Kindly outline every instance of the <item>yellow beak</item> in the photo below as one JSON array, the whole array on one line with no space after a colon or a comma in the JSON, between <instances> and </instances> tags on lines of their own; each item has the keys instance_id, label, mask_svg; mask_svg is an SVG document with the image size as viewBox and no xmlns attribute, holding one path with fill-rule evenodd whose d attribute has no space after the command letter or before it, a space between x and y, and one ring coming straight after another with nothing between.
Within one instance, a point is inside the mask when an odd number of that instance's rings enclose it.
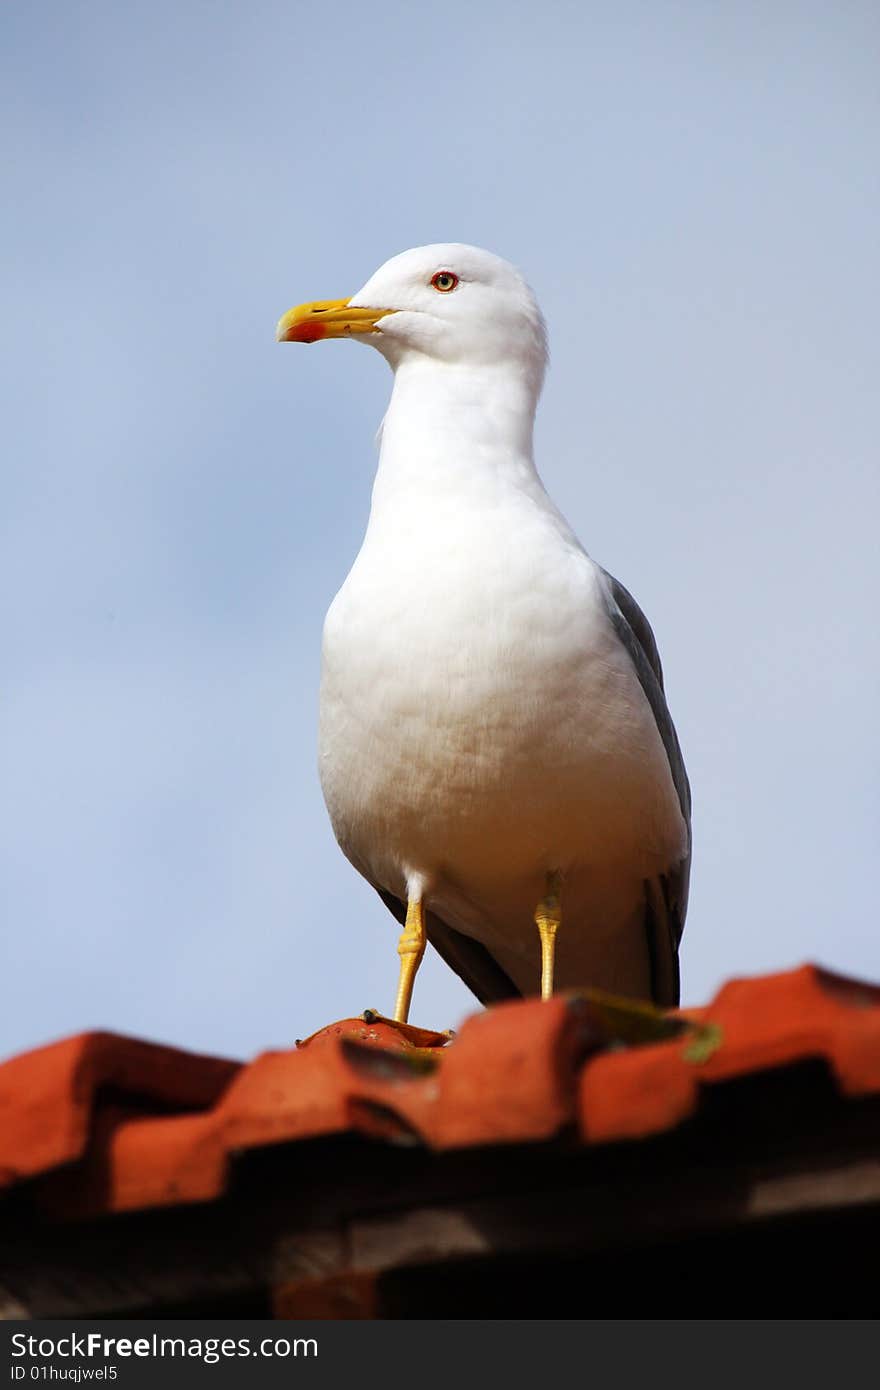
<instances>
[{"instance_id":1,"label":"yellow beak","mask_svg":"<svg viewBox=\"0 0 880 1390\"><path fill-rule=\"evenodd\" d=\"M377 332L376 321L395 311L386 309L351 307L348 299L329 301L318 301L302 304L291 309L280 319L276 329L276 342L300 342L311 343L324 338L338 338Z\"/></svg>"}]
</instances>

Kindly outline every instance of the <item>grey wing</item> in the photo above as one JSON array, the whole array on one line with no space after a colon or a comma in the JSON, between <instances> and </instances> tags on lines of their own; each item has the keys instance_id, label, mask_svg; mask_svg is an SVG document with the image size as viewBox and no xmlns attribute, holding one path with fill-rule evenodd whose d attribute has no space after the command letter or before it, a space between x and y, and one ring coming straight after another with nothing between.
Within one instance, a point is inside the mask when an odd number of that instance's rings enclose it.
<instances>
[{"instance_id":1,"label":"grey wing","mask_svg":"<svg viewBox=\"0 0 880 1390\"><path fill-rule=\"evenodd\" d=\"M652 711L668 758L670 770L687 830L687 848L682 860L645 885L645 928L651 967L652 994L657 1004L677 1007L680 997L678 953L686 915L691 857L691 792L678 739L665 699L662 669L656 642L648 620L626 588L603 569L608 614L617 633L627 650Z\"/></svg>"}]
</instances>

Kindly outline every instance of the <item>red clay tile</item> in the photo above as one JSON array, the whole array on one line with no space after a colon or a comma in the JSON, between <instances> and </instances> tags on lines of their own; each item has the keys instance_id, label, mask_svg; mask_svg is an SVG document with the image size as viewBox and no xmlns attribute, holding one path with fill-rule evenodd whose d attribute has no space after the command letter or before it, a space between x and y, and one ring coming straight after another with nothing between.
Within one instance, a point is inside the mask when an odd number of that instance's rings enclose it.
<instances>
[{"instance_id":1,"label":"red clay tile","mask_svg":"<svg viewBox=\"0 0 880 1390\"><path fill-rule=\"evenodd\" d=\"M718 1030L718 1043L702 1061L693 1059L693 1048L689 1040L677 1040L646 1049L609 1053L598 1058L582 1072L579 1105L582 1134L590 1142L638 1138L673 1127L696 1110L701 1086L811 1058L826 1059L843 1094L857 1095L880 1091L880 989L841 978L812 965L781 974L727 982L710 1005L696 1012L701 1022Z\"/></svg>"},{"instance_id":2,"label":"red clay tile","mask_svg":"<svg viewBox=\"0 0 880 1390\"><path fill-rule=\"evenodd\" d=\"M326 1320L332 1319L357 1320L378 1318L380 1305L377 1276L372 1271L364 1272L351 1271L346 1274L282 1284L272 1291L273 1318L287 1320L317 1319Z\"/></svg>"},{"instance_id":3,"label":"red clay tile","mask_svg":"<svg viewBox=\"0 0 880 1390\"><path fill-rule=\"evenodd\" d=\"M536 999L501 1004L468 1019L443 1058L436 1083L437 1101L430 1129L430 1142L439 1149L483 1144L532 1141L549 1138L575 1118L578 1071L585 1057L597 1044L597 1036L590 1022L588 1007L579 999L560 996L546 1002Z\"/></svg>"},{"instance_id":4,"label":"red clay tile","mask_svg":"<svg viewBox=\"0 0 880 1390\"><path fill-rule=\"evenodd\" d=\"M707 1008L694 1012L702 1033L587 1057L603 1040L587 1000L567 996L499 1005L468 1020L457 1039L393 1025L386 1020L346 1020L327 1026L296 1050L265 1053L246 1066L105 1034L83 1035L22 1056L0 1067L0 1165L8 1185L43 1173L39 1199L45 1214L65 1217L214 1200L224 1192L236 1152L351 1131L387 1141L417 1143L436 1149L548 1140L575 1121L585 1142L634 1139L672 1128L696 1110L701 1086L812 1057L826 1058L843 1094L880 1092L880 990L806 967L786 974L730 982Z\"/></svg>"},{"instance_id":5,"label":"red clay tile","mask_svg":"<svg viewBox=\"0 0 880 1390\"><path fill-rule=\"evenodd\" d=\"M347 1019L328 1027L298 1050L266 1053L240 1070L211 1111L193 1116L112 1116L109 1124L94 1124L92 1150L85 1165L43 1187L43 1208L67 1217L213 1199L225 1189L231 1153L352 1130L386 1140L422 1143L437 1149L547 1138L573 1119L578 1065L594 1038L582 1002L561 997L545 1005L536 1000L497 1008L468 1022L453 1047L437 1049L437 1062L394 1029Z\"/></svg>"},{"instance_id":6,"label":"red clay tile","mask_svg":"<svg viewBox=\"0 0 880 1390\"><path fill-rule=\"evenodd\" d=\"M89 1150L81 1163L48 1175L39 1185L36 1202L44 1215L67 1221L80 1220L107 1213L203 1202L218 1198L225 1189L230 1161L213 1112L175 1116L132 1117L111 1108L99 1114L93 1126Z\"/></svg>"},{"instance_id":7,"label":"red clay tile","mask_svg":"<svg viewBox=\"0 0 880 1390\"><path fill-rule=\"evenodd\" d=\"M340 1038L386 1048L391 1050L410 1051L436 1050L447 1046L452 1035L396 1022L370 1011L360 1018L342 1020L326 1026L296 1044L298 1049L308 1048L312 1051L332 1043L334 1039Z\"/></svg>"},{"instance_id":8,"label":"red clay tile","mask_svg":"<svg viewBox=\"0 0 880 1390\"><path fill-rule=\"evenodd\" d=\"M126 1098L145 1111L204 1109L214 1104L241 1064L218 1058L202 1056L109 1033L84 1034L25 1053L0 1065L0 1187L76 1160L87 1147L97 1098L102 1091Z\"/></svg>"},{"instance_id":9,"label":"red clay tile","mask_svg":"<svg viewBox=\"0 0 880 1390\"><path fill-rule=\"evenodd\" d=\"M238 1149L243 1149L343 1132L353 1128L349 1113L351 1096L369 1089L350 1068L346 1058L344 1037L336 1037L320 1050L264 1053L247 1068L230 1090L218 1116L230 1143ZM381 1093L386 1083L379 1079L378 1088Z\"/></svg>"},{"instance_id":10,"label":"red clay tile","mask_svg":"<svg viewBox=\"0 0 880 1390\"><path fill-rule=\"evenodd\" d=\"M345 1020L337 1033L332 1025L322 1045L296 1050L264 1053L242 1069L213 1109L201 1114L164 1117L127 1117L93 1133L94 1141L78 1187L75 1174L67 1184L60 1179L48 1189L43 1205L68 1216L212 1200L224 1191L232 1155L248 1150L354 1130L383 1138L418 1140L422 1137L396 1108L401 1092L419 1090L425 1062L369 1043L351 1041L360 1031L355 1020ZM371 1064L367 1067L353 1056L361 1051Z\"/></svg>"}]
</instances>

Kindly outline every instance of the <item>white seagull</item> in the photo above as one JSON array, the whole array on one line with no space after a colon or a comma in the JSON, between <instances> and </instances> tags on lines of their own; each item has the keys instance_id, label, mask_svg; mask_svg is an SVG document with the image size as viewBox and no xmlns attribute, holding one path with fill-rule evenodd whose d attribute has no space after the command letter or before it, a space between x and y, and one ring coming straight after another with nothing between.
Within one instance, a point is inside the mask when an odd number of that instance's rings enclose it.
<instances>
[{"instance_id":1,"label":"white seagull","mask_svg":"<svg viewBox=\"0 0 880 1390\"><path fill-rule=\"evenodd\" d=\"M660 661L650 625L629 592L589 557L542 485L533 457L533 421L547 361L545 325L534 296L516 268L485 250L451 242L412 249L390 259L351 299L305 303L285 313L276 330L279 342L355 337L381 351L394 373L367 529L360 552L326 616L323 639L319 750L321 784L336 837L345 854L403 924L395 1020L404 1023L427 939L483 1003L531 993L590 986L672 1007L679 999L678 949L686 911L691 845L689 784L664 694Z\"/></svg>"}]
</instances>

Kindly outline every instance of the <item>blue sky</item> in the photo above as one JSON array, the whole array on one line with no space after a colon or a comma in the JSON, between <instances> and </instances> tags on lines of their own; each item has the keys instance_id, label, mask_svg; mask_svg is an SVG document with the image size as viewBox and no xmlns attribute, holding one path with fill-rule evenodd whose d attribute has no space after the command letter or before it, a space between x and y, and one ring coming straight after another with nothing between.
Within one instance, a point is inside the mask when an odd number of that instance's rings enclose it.
<instances>
[{"instance_id":1,"label":"blue sky","mask_svg":"<svg viewBox=\"0 0 880 1390\"><path fill-rule=\"evenodd\" d=\"M683 957L684 1000L701 1003L726 977L815 960L861 976L880 977L875 904L878 827L878 467L877 328L880 294L880 17L874 4L544 3L392 4L8 3L3 11L4 335L2 819L4 918L0 1054L97 1025L237 1056L288 1043L330 1020L394 1001L396 926L335 847L314 768L320 624L362 536L389 376L381 358L346 342L301 349L273 344L274 321L292 302L351 294L390 254L428 241L469 240L515 260L534 285L549 322L552 362L536 435L540 471L589 551L631 587L654 624L694 791L694 873ZM417 985L414 1021L454 1026L474 1003L443 965L428 958Z\"/></svg>"}]
</instances>

